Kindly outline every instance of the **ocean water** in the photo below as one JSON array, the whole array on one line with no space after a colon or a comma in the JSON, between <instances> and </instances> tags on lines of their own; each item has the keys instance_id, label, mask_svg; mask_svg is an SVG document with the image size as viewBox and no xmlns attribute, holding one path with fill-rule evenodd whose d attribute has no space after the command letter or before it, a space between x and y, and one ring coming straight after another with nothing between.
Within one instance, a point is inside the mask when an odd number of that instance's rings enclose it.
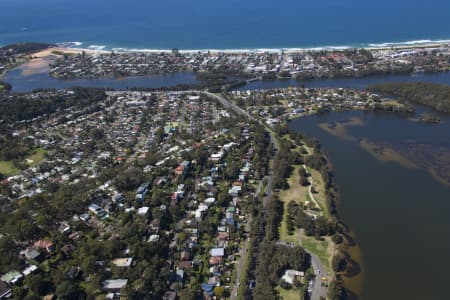
<instances>
[{"instance_id":1,"label":"ocean water","mask_svg":"<svg viewBox=\"0 0 450 300\"><path fill-rule=\"evenodd\" d=\"M102 49L122 48L127 49L238 49L335 47L381 46L390 44L450 40L450 0L400 0L396 1L388 0L340 0L305 1L293 0L270 1L266 0L114 0L0 0L0 45L24 41L60 42L79 42L80 47Z\"/></svg>"}]
</instances>

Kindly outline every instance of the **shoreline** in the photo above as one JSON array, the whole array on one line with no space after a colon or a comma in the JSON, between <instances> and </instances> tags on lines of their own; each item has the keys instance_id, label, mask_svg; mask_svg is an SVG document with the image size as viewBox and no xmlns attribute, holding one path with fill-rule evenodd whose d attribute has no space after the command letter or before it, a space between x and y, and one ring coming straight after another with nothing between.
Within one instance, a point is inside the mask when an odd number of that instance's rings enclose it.
<instances>
[{"instance_id":1,"label":"shoreline","mask_svg":"<svg viewBox=\"0 0 450 300\"><path fill-rule=\"evenodd\" d=\"M57 44L60 51L71 51L91 53L109 53L113 51L116 53L134 53L138 52L147 53L164 53L171 52L175 49L180 53L188 54L201 52L237 54L254 53L277 53L281 52L290 53L296 53L322 51L339 51L359 49L363 49L375 51L389 50L394 49L398 50L405 49L421 49L443 47L450 47L450 40L420 40L403 42L373 43L349 46L345 45L339 46L296 47L254 48L230 48L228 49L214 48L184 49L171 48L173 49L141 48L111 47L104 45L90 45L82 48L83 43L79 42Z\"/></svg>"}]
</instances>

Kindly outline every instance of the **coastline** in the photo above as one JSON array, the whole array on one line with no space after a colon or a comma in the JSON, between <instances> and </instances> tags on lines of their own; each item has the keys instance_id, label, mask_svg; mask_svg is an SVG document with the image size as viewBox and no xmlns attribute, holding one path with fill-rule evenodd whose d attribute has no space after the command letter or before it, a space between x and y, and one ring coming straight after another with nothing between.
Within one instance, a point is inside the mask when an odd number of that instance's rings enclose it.
<instances>
[{"instance_id":1,"label":"coastline","mask_svg":"<svg viewBox=\"0 0 450 300\"><path fill-rule=\"evenodd\" d=\"M418 40L402 42L370 43L350 45L324 46L299 47L253 48L231 48L227 49L213 48L185 49L176 49L181 53L187 54L201 52L238 54L253 53L278 53L282 51L286 53L299 53L311 51L341 51L351 49L383 50L397 49L432 48L446 46L450 46L450 39L434 40L430 40ZM75 51L79 52L84 51L88 53L108 53L112 51L119 53L130 53L139 52L152 53L171 52L177 48L169 49L143 48L109 47L104 45L88 45L83 47L84 43L80 42L71 42L67 43L59 43L57 48L69 51Z\"/></svg>"}]
</instances>

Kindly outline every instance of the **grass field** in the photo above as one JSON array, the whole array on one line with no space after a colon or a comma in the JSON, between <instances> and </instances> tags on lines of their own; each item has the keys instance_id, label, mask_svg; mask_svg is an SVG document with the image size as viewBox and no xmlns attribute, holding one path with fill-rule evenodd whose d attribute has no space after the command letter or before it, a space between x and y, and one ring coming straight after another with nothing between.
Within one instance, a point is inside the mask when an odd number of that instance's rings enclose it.
<instances>
[{"instance_id":1,"label":"grass field","mask_svg":"<svg viewBox=\"0 0 450 300\"><path fill-rule=\"evenodd\" d=\"M9 176L13 175L19 171L14 165L12 162L8 161L0 161L0 173L5 174L3 175Z\"/></svg>"},{"instance_id":2,"label":"grass field","mask_svg":"<svg viewBox=\"0 0 450 300\"><path fill-rule=\"evenodd\" d=\"M287 290L282 288L279 286L278 286L275 288L277 292L278 291L280 298L284 299L285 300L300 300L301 298L299 290L291 289Z\"/></svg>"},{"instance_id":3,"label":"grass field","mask_svg":"<svg viewBox=\"0 0 450 300\"><path fill-rule=\"evenodd\" d=\"M46 152L44 149L40 148L37 148L31 156L27 157L27 163L30 165L37 165L42 162L45 158Z\"/></svg>"},{"instance_id":4,"label":"grass field","mask_svg":"<svg viewBox=\"0 0 450 300\"><path fill-rule=\"evenodd\" d=\"M326 239L322 241L315 239L315 237L310 237L302 234L301 239L302 247L311 252L315 254L320 260L325 268L326 268L327 272L332 272L331 259L333 256L333 246L331 242Z\"/></svg>"},{"instance_id":5,"label":"grass field","mask_svg":"<svg viewBox=\"0 0 450 300\"><path fill-rule=\"evenodd\" d=\"M298 180L300 180L298 171L301 166L299 165L295 165L291 175L288 179L289 189L281 191L279 195L280 199L283 203L284 207L283 215L283 219L280 225L279 231L280 233L280 240L290 243L298 244L298 234L296 229L292 235L290 235L288 233L286 221L287 217L287 206L290 201L294 201L300 203L308 200L307 196L308 194L308 188L300 185Z\"/></svg>"},{"instance_id":6,"label":"grass field","mask_svg":"<svg viewBox=\"0 0 450 300\"><path fill-rule=\"evenodd\" d=\"M326 218L330 217L328 209L326 203L325 191L325 187L324 182L322 176L319 171L309 168L308 167L308 171L311 175L313 179L313 185L316 192L318 192L319 193L314 193L313 195L315 199L318 203L322 212L323 212L323 216Z\"/></svg>"}]
</instances>

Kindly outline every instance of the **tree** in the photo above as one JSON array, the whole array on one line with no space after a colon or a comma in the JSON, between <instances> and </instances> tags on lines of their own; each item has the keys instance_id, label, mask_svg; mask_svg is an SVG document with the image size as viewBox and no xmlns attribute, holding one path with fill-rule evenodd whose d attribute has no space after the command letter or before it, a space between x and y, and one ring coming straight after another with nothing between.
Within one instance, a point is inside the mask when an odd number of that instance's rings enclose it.
<instances>
[{"instance_id":1,"label":"tree","mask_svg":"<svg viewBox=\"0 0 450 300\"><path fill-rule=\"evenodd\" d=\"M196 294L193 290L189 289L183 289L178 293L179 297L179 299L188 300L195 300L197 299L197 295Z\"/></svg>"},{"instance_id":2,"label":"tree","mask_svg":"<svg viewBox=\"0 0 450 300\"><path fill-rule=\"evenodd\" d=\"M42 296L47 294L51 289L51 283L47 280L40 274L36 274L38 275L32 275L25 278L24 282L27 287L36 295L38 295Z\"/></svg>"},{"instance_id":3,"label":"tree","mask_svg":"<svg viewBox=\"0 0 450 300\"><path fill-rule=\"evenodd\" d=\"M0 273L5 273L13 269L17 268L20 264L21 262L18 255L17 247L15 243L12 238L8 236L4 236L3 238L0 238Z\"/></svg>"},{"instance_id":4,"label":"tree","mask_svg":"<svg viewBox=\"0 0 450 300\"><path fill-rule=\"evenodd\" d=\"M225 291L223 286L217 286L213 289L215 290L213 291L215 296L220 297L222 297L224 293L224 291Z\"/></svg>"},{"instance_id":5,"label":"tree","mask_svg":"<svg viewBox=\"0 0 450 300\"><path fill-rule=\"evenodd\" d=\"M56 289L56 295L58 299L65 300L82 300L86 298L85 292L81 289L77 283L70 281L63 281Z\"/></svg>"},{"instance_id":6,"label":"tree","mask_svg":"<svg viewBox=\"0 0 450 300\"><path fill-rule=\"evenodd\" d=\"M91 274L97 271L98 269L98 267L96 265L97 257L95 256L87 256L89 257L85 257L81 263L80 267L84 274Z\"/></svg>"},{"instance_id":7,"label":"tree","mask_svg":"<svg viewBox=\"0 0 450 300\"><path fill-rule=\"evenodd\" d=\"M308 186L309 184L309 182L307 178L303 176L300 176L300 180L299 181L300 185L304 186Z\"/></svg>"},{"instance_id":8,"label":"tree","mask_svg":"<svg viewBox=\"0 0 450 300\"><path fill-rule=\"evenodd\" d=\"M332 266L334 271L336 272L340 272L345 270L347 264L345 256L341 253L339 253L332 258Z\"/></svg>"},{"instance_id":9,"label":"tree","mask_svg":"<svg viewBox=\"0 0 450 300\"><path fill-rule=\"evenodd\" d=\"M329 296L331 300L343 300L348 298L347 295L347 294L342 281L334 281L330 283L329 292Z\"/></svg>"}]
</instances>

